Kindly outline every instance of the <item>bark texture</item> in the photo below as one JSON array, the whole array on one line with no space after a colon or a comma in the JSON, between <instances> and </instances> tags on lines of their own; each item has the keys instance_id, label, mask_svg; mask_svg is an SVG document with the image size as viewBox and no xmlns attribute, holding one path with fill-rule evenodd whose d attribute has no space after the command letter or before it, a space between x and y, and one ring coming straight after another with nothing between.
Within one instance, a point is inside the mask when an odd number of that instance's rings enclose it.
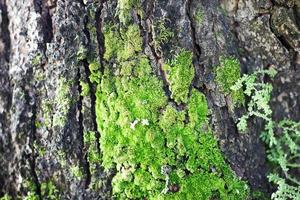
<instances>
[{"instance_id":1,"label":"bark texture","mask_svg":"<svg viewBox=\"0 0 300 200\"><path fill-rule=\"evenodd\" d=\"M104 172L101 164L89 163L87 149L92 147L101 156L99 141L101 134L97 129L96 112L96 85L89 78L92 73L87 59L78 62L78 52L87 48L101 64L100 71L107 67L114 67L113 63L104 66L105 39L103 31L104 24L121 25L114 17L118 9L118 1L94 0L0 0L0 158L0 195L25 196L28 192L28 184L23 184L27 181L34 183L37 196L43 197L43 184L54 182L61 199L111 199L111 179L115 171ZM253 190L260 189L266 192L272 192L267 179L268 167L266 162L265 147L259 137L262 127L262 122L258 120L251 121L249 134L239 134L235 125L238 117L245 113L246 109L242 107L231 110L232 104L229 98L220 91L216 84L214 72L221 56L234 56L240 61L242 73L250 73L258 69L265 69L273 65L279 73L272 83L274 87L272 105L274 112L274 119L290 118L299 122L300 116L300 4L298 0L221 0L142 0L143 15L139 15L138 8L130 11L135 23L139 26L143 40L143 52L150 59L152 68L165 84L166 95L170 95L161 67L164 62L171 59L176 52L183 48L194 53L193 62L196 74L191 86L204 93L211 111L210 122L226 160L237 175L248 182ZM161 29L160 22L174 35L159 45L155 45L154 37ZM96 141L87 145L84 141L85 132L95 132ZM85 89L81 82L87 83L90 89L89 95L81 95ZM80 179L76 175L76 169L80 169ZM91 190L90 185L99 185Z\"/></svg>"}]
</instances>

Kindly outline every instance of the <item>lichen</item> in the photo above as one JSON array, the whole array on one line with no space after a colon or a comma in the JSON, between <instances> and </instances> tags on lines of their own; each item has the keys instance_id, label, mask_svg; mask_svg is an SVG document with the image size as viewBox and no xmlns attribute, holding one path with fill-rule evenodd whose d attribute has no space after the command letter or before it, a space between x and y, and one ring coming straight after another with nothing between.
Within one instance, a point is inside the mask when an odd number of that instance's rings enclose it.
<instances>
[{"instance_id":1,"label":"lichen","mask_svg":"<svg viewBox=\"0 0 300 200\"><path fill-rule=\"evenodd\" d=\"M55 109L56 107L55 113L53 116L53 126L55 126L62 127L65 123L70 106L72 102L71 96L70 93L71 82L66 80L67 79L63 77L59 79L58 80L57 84L58 86L55 92L55 96L54 100L55 104Z\"/></svg>"},{"instance_id":2,"label":"lichen","mask_svg":"<svg viewBox=\"0 0 300 200\"><path fill-rule=\"evenodd\" d=\"M165 71L167 80L169 84L169 87L172 93L171 97L175 100L176 103L186 103L188 99L189 89L195 73L192 61L193 54L191 52L184 50L182 50L170 63L166 64L163 65L163 70Z\"/></svg>"},{"instance_id":3,"label":"lichen","mask_svg":"<svg viewBox=\"0 0 300 200\"><path fill-rule=\"evenodd\" d=\"M238 60L236 58L232 57L221 57L220 60L220 64L216 69L216 81L220 88L222 92L226 95L230 95L233 101L234 105L240 105L244 103L244 96L243 91L242 89L235 91L231 90L230 88L238 81L241 76L240 75L240 64Z\"/></svg>"},{"instance_id":4,"label":"lichen","mask_svg":"<svg viewBox=\"0 0 300 200\"><path fill-rule=\"evenodd\" d=\"M169 83L173 99L178 103L188 104L180 112L169 103L164 91L162 81L153 73L149 59L142 52L142 44L138 26L130 25L127 29L117 30L117 27L108 25L110 27L104 27L105 45L105 67L96 91L96 112L98 129L101 133L100 146L102 153L101 163L107 171L114 166L117 170L112 182L114 197L118 199L209 199L216 196L222 199L246 199L248 191L247 185L236 178L224 160L213 135L209 129L207 116L208 108L205 96L195 89L190 90L190 86L194 76L194 69L192 63L192 53L187 51L183 50L168 64L163 66ZM170 168L169 174L162 173L163 168ZM111 67L111 63L115 63L116 67Z\"/></svg>"},{"instance_id":5,"label":"lichen","mask_svg":"<svg viewBox=\"0 0 300 200\"><path fill-rule=\"evenodd\" d=\"M204 19L204 11L200 8L198 8L195 13L194 16L194 18L198 25L201 25L203 23Z\"/></svg>"},{"instance_id":6,"label":"lichen","mask_svg":"<svg viewBox=\"0 0 300 200\"><path fill-rule=\"evenodd\" d=\"M38 53L32 58L31 63L33 66L36 66L41 63L42 57L43 56L39 53Z\"/></svg>"}]
</instances>

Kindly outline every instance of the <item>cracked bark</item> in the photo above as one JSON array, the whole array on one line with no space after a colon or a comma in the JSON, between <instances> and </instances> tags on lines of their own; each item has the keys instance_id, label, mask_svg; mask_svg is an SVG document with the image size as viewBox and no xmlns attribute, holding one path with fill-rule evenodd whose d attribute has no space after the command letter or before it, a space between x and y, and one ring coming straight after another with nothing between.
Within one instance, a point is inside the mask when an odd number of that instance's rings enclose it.
<instances>
[{"instance_id":1,"label":"cracked bark","mask_svg":"<svg viewBox=\"0 0 300 200\"><path fill-rule=\"evenodd\" d=\"M111 199L111 180L113 172L105 173L100 164L96 166L97 173L93 174L90 169L93 164L89 163L83 138L85 132L91 131L96 133L98 153L101 153L99 141L101 134L97 131L96 112L96 86L89 80L90 72L88 60L77 61L76 54L82 44L90 51L94 51L100 63L100 72L104 71L103 57L105 52L104 43L105 39L102 30L105 22L120 23L112 20L117 1L96 1L92 3L88 1L59 0L47 1L38 0L25 2L0 0L1 19L0 42L0 190L0 196L5 194L25 196L28 190L24 184L24 179L35 182L37 195L42 199L41 185L48 181L54 181L62 199ZM225 157L236 174L249 182L251 188L270 192L270 184L266 181L267 169L264 145L259 139L259 130L262 126L261 121L252 121L249 135L239 135L234 122L244 111L244 107L229 112L230 103L225 95L220 92L214 80L213 70L219 63L219 56L235 56L240 60L242 72L251 72L273 65L277 67L280 75L273 81L274 89L272 103L274 118L278 120L287 117L300 120L300 90L299 86L300 78L299 43L299 19L293 23L293 18L300 19L299 2L291 8L274 0L272 2L263 0L251 1L235 0L229 1L207 0L201 2L192 0L148 1L143 0L142 5L145 15L140 17L134 12L136 24L140 27L144 43L144 52L150 60L154 72L164 83L164 89L169 101L176 105L171 98L171 92L162 67L163 63L173 58L174 53L183 48L194 53L193 61L196 73L191 88L196 88L205 94L211 110L211 123ZM154 45L155 23L165 19L166 26L176 35L159 48ZM56 102L60 80L66 80L68 87L65 97L70 104L66 105L66 114L60 110L60 103ZM296 34L292 35L281 29L274 12L277 8L285 13L291 13L284 24L288 28L295 30ZM70 169L74 166L82 167L83 179L78 179L71 174ZM84 97L80 95L82 91L80 81L86 82L90 89L90 94ZM203 22L198 24L193 17L200 8L203 12ZM65 119L63 126L54 126L54 116L61 116ZM96 29L96 40L92 39L88 24L92 24ZM103 186L94 190L89 188L98 180ZM91 5L95 7L95 18L89 16ZM261 8L267 12L261 13ZM38 63L32 64L37 59Z\"/></svg>"}]
</instances>

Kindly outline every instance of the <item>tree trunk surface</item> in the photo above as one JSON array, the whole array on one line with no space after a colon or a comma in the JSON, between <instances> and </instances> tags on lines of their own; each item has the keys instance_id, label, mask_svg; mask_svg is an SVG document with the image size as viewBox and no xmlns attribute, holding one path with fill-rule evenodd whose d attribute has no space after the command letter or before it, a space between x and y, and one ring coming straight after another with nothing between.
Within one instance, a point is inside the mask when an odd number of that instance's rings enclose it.
<instances>
[{"instance_id":1,"label":"tree trunk surface","mask_svg":"<svg viewBox=\"0 0 300 200\"><path fill-rule=\"evenodd\" d=\"M260 190L268 194L274 190L267 179L269 168L267 161L265 144L260 140L260 134L263 128L263 121L256 119L250 119L247 134L238 133L236 123L238 118L247 111L245 106L233 107L231 99L216 84L215 69L219 64L222 57L234 57L239 59L241 74L250 73L260 69L275 68L279 74L272 80L266 80L274 86L271 102L274 120L287 118L300 121L300 2L291 0L202 0L141 0L140 6L136 6L139 1L111 0L0 0L0 143L0 197L7 194L15 198L28 196L28 191L33 190L39 199L52 199L44 196L45 183L54 184L61 199L112 199L112 180L118 170L114 167L106 171L100 162L92 162L89 158L89 152L91 148L102 157L101 138L103 133L98 118L102 114L98 112L97 91L101 89L98 82L93 80L91 76L119 68L118 59L108 59L106 26L116 27L121 32L129 27L128 23L138 27L142 43L141 53L149 60L154 75L160 80L169 104L180 110L182 105L175 102L170 90L168 76L162 69L163 64L168 62L183 49L193 53L194 77L189 87L204 94L209 108L209 124L224 158L237 177L246 181L252 190ZM96 139L87 143L85 136L91 132ZM122 40L138 40L133 33ZM95 59L100 66L95 70L90 66ZM134 2L130 9L126 11L126 2ZM160 43L154 40L161 33ZM119 74L113 73L112 77Z\"/></svg>"}]
</instances>

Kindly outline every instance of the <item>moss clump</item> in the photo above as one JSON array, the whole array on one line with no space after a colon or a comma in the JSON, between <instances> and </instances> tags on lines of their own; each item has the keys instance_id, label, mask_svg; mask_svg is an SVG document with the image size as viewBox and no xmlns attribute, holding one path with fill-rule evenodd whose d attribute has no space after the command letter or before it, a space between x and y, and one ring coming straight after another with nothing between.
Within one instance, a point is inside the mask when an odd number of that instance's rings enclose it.
<instances>
[{"instance_id":1,"label":"moss clump","mask_svg":"<svg viewBox=\"0 0 300 200\"><path fill-rule=\"evenodd\" d=\"M57 84L58 86L55 93L55 98L54 100L56 108L55 113L53 116L53 126L57 126L62 127L65 123L67 117L68 111L72 102L72 101L70 93L71 82L66 80L66 78L60 78Z\"/></svg>"},{"instance_id":2,"label":"moss clump","mask_svg":"<svg viewBox=\"0 0 300 200\"><path fill-rule=\"evenodd\" d=\"M81 90L81 94L79 95L83 96L87 96L90 92L90 89L89 84L84 82L85 81L80 81Z\"/></svg>"},{"instance_id":3,"label":"moss clump","mask_svg":"<svg viewBox=\"0 0 300 200\"><path fill-rule=\"evenodd\" d=\"M220 60L220 64L216 69L216 81L222 91L226 95L230 95L232 99L234 104L243 104L244 102L244 96L243 91L242 89L235 91L234 91L230 89L240 78L240 64L238 60L236 58L232 57L226 57L228 58L221 57Z\"/></svg>"},{"instance_id":4,"label":"moss clump","mask_svg":"<svg viewBox=\"0 0 300 200\"><path fill-rule=\"evenodd\" d=\"M189 91L190 86L195 74L194 69L192 62L193 53L192 55L192 53L188 51L183 50L168 64L163 65L163 70L165 71L167 80L169 84L169 87L172 93L171 97L174 99L176 103L187 103Z\"/></svg>"},{"instance_id":5,"label":"moss clump","mask_svg":"<svg viewBox=\"0 0 300 200\"><path fill-rule=\"evenodd\" d=\"M136 52L140 52L142 49L142 39L140 35L139 27L135 25L129 25L127 29L121 29L120 31L121 33L115 31L117 27L115 26L106 26L104 30L106 52L105 50L104 58L107 60L114 57L116 59L120 62L125 61L135 56ZM121 36L122 34L122 38L121 40Z\"/></svg>"},{"instance_id":6,"label":"moss clump","mask_svg":"<svg viewBox=\"0 0 300 200\"><path fill-rule=\"evenodd\" d=\"M164 92L162 81L157 78L154 73L147 57L142 54L138 27L132 25L120 31L113 27L105 27L105 48L109 51L105 52L106 66L100 82L97 87L96 98L96 111L98 128L101 133L100 146L103 153L102 164L106 170L116 166L117 172L112 181L114 197L118 199L186 199L190 198L203 199L209 199L217 195L222 199L246 199L247 193L246 184L236 178L224 160L215 140L207 124L207 115L208 109L205 96L193 88L190 92L190 85L194 76L194 70L192 64L192 52L183 51L169 64L164 66L173 96L176 102L183 102L188 105L181 112L169 104ZM120 40L119 38L127 38L131 30L137 37L134 41ZM130 53L125 52L129 44L131 49ZM113 61L118 67L109 66ZM161 172L168 167L168 172Z\"/></svg>"}]
</instances>

